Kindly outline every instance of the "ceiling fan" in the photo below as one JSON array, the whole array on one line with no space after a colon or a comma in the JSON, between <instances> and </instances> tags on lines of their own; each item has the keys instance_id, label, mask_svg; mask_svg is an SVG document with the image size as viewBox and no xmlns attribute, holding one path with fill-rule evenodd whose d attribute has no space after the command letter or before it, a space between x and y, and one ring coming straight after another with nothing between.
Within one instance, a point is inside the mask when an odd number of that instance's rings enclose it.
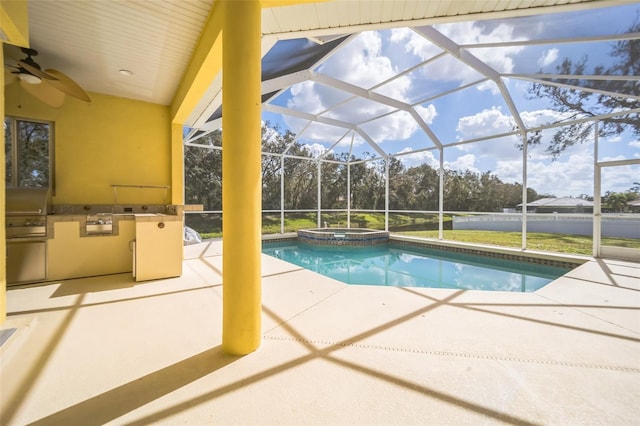
<instances>
[{"instance_id":1,"label":"ceiling fan","mask_svg":"<svg viewBox=\"0 0 640 426\"><path fill-rule=\"evenodd\" d=\"M64 104L65 94L86 102L90 102L90 99L86 92L72 79L61 72L53 69L42 70L42 68L32 57L37 56L38 52L34 49L26 48L21 48L21 50L27 57L18 61L16 66L6 65L10 70L10 76L7 80L6 84L12 83L12 80L19 79L20 86L30 94L46 104L50 106L58 108Z\"/></svg>"}]
</instances>

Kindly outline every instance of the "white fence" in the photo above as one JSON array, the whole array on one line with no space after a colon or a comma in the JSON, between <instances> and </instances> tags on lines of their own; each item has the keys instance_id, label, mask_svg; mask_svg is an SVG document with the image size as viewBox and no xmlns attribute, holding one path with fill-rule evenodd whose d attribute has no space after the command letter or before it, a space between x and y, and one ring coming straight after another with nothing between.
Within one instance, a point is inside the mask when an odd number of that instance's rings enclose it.
<instances>
[{"instance_id":1,"label":"white fence","mask_svg":"<svg viewBox=\"0 0 640 426\"><path fill-rule=\"evenodd\" d=\"M578 235L593 236L593 216L589 214L527 214L527 232L533 232ZM522 214L489 214L488 215L458 216L453 216L453 230L480 230L514 232L522 231ZM626 214L622 215L610 214L602 214L602 237L640 238L640 214Z\"/></svg>"}]
</instances>

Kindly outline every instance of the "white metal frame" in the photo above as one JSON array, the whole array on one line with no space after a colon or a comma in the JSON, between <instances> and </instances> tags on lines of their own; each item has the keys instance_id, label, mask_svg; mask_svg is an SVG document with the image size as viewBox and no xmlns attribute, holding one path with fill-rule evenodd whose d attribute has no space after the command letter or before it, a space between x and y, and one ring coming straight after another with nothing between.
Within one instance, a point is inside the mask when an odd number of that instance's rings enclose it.
<instances>
[{"instance_id":1,"label":"white metal frame","mask_svg":"<svg viewBox=\"0 0 640 426\"><path fill-rule=\"evenodd\" d=\"M584 90L591 93L636 100L640 100L639 96L579 87L559 81L565 79L640 81L640 76L621 76L500 73L471 53L469 49L568 43L611 42L626 40L640 40L640 33L617 34L613 35L467 44L458 44L427 22L413 23L413 31L440 48L441 52L367 89L317 72L317 67L338 50L341 46L309 68L262 82L262 93L278 93L263 104L263 110L304 120L306 124L296 135L293 142L281 153L263 152L263 155L280 156L282 168L281 181L281 231L284 232L284 158L292 158L317 162L317 225L321 226L322 203L321 196L322 163L336 160L326 160L326 155L339 143L351 136L347 165L347 225L350 226L351 196L351 156L356 136L362 138L378 156L360 162L385 160L385 230L389 228L389 158L435 150L439 152L439 238L443 239L444 191L444 148L473 143L488 143L492 140L509 136L519 136L522 140L522 178L523 184L522 199L523 203L522 220L522 250L527 249L527 183L528 135L540 131L569 125L595 123L594 188L593 255L597 257L611 252L601 245L601 171L603 167L612 167L631 164L640 164L640 160L626 160L611 162L598 162L598 121L618 116L634 114L640 118L640 108L600 115L596 117L580 117L556 123L528 128L523 121L504 79L514 79L530 83L538 83L572 89ZM415 107L487 81L492 81L498 88L513 119L514 131L466 140L444 141L440 140L418 113ZM452 56L477 72L482 78L453 89L409 103L380 94L377 89L448 55ZM420 147L410 152L390 152L383 149L378 141L374 140L362 126L366 124L402 110L411 115L431 145ZM315 114L273 104L272 100L291 86L310 80L348 94L344 99ZM341 136L334 141L329 141L331 146L318 156L310 158L287 154L293 143L302 138L313 123L319 123L343 129ZM329 117L328 113L354 99L363 99L376 102L391 109L358 122L348 122ZM333 36L354 31L372 30L396 26L387 23L381 26L335 29L330 34L325 31L301 32L264 37L263 56L280 39L307 37L316 42L322 42L322 36ZM204 113L197 123L197 127L185 139L185 145L205 147L200 141L203 135L220 128L220 120L208 121ZM204 112L211 113L221 105L222 97L218 94ZM341 45L345 45L358 34L352 34ZM222 149L218 147L205 146L210 149Z\"/></svg>"},{"instance_id":2,"label":"white metal frame","mask_svg":"<svg viewBox=\"0 0 640 426\"><path fill-rule=\"evenodd\" d=\"M640 261L640 249L636 249L624 247L607 246L602 243L602 202L601 198L602 188L602 169L616 167L632 165L640 165L640 159L632 159L612 161L605 161L601 162L597 161L597 149L596 152L596 158L594 172L594 203L593 226L593 257L619 258Z\"/></svg>"}]
</instances>

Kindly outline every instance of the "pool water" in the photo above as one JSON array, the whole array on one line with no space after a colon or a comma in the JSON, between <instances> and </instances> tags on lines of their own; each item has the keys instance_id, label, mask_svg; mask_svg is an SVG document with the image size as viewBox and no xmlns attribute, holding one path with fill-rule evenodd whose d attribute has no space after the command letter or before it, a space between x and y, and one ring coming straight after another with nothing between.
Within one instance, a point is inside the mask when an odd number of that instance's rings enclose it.
<instances>
[{"instance_id":1,"label":"pool water","mask_svg":"<svg viewBox=\"0 0 640 426\"><path fill-rule=\"evenodd\" d=\"M263 243L262 253L266 254L340 281L349 284L406 287L419 287L522 292L534 292L570 270L566 268L535 264L426 248L421 248L392 243L370 247L321 247L289 242Z\"/></svg>"}]
</instances>

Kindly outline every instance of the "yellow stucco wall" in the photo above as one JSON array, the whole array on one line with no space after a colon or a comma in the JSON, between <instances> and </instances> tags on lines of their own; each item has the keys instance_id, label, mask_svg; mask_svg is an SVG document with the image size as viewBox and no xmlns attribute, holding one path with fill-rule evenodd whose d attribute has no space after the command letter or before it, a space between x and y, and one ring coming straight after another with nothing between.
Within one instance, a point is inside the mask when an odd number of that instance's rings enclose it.
<instances>
[{"instance_id":1,"label":"yellow stucco wall","mask_svg":"<svg viewBox=\"0 0 640 426\"><path fill-rule=\"evenodd\" d=\"M32 97L19 87L17 82L5 87L6 114L19 117L52 121L55 123L55 186L54 204L113 204L114 196L111 184L171 186L172 179L171 142L171 124L169 107L94 93L89 93L92 100L90 104L68 97L60 109L51 108ZM124 190L118 192L119 203L152 204L165 204L163 191L155 190ZM166 198L168 204L172 199L170 190Z\"/></svg>"},{"instance_id":2,"label":"yellow stucco wall","mask_svg":"<svg viewBox=\"0 0 640 426\"><path fill-rule=\"evenodd\" d=\"M0 29L6 38L8 43L25 47L29 47L28 14L28 6L26 0L0 0Z\"/></svg>"}]
</instances>

